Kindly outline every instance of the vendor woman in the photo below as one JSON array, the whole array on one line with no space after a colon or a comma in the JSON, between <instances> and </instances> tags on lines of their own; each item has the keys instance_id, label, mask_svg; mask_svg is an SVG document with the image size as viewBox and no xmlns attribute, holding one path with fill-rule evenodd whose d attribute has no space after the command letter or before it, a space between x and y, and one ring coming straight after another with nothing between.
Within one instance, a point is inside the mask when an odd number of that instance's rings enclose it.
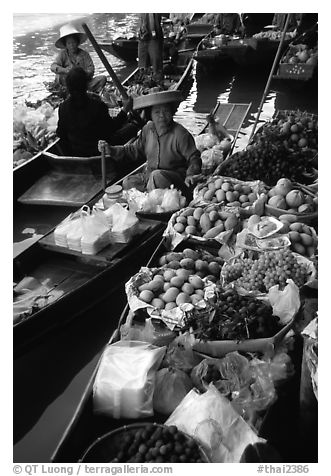
<instances>
[{"instance_id":1,"label":"vendor woman","mask_svg":"<svg viewBox=\"0 0 331 476\"><path fill-rule=\"evenodd\" d=\"M133 110L144 110L148 122L143 128L139 138L133 144L112 147L102 141L99 142L99 149L105 146L107 154L115 161L135 161L139 164L142 160L146 161L145 170L124 180L123 189L136 188L141 191L150 190L158 188L169 188L172 184L189 199L190 193L189 188L194 184L195 176L201 173L201 162L200 153L195 144L194 138L185 127L174 121L173 117L182 98L180 91L163 91L134 98L133 105Z\"/></svg>"},{"instance_id":2,"label":"vendor woman","mask_svg":"<svg viewBox=\"0 0 331 476\"><path fill-rule=\"evenodd\" d=\"M61 86L66 86L66 76L73 67L81 67L86 73L88 77L88 90L96 93L100 93L106 82L106 78L104 75L94 76L95 68L91 57L88 52L80 48L81 44L86 41L87 37L86 33L80 32L73 24L66 24L60 28L60 36L54 45L60 50L51 66L51 71L56 74L55 81L57 83Z\"/></svg>"}]
</instances>

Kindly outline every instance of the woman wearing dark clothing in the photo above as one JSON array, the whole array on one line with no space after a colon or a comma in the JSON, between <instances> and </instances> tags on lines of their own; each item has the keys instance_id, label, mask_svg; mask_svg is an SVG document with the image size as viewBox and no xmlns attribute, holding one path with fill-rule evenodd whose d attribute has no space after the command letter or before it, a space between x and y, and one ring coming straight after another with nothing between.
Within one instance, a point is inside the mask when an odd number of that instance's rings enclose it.
<instances>
[{"instance_id":1,"label":"woman wearing dark clothing","mask_svg":"<svg viewBox=\"0 0 331 476\"><path fill-rule=\"evenodd\" d=\"M61 141L62 150L64 155L85 157L99 155L98 148L98 140L103 139L112 144L122 144L135 135L137 131L137 127L131 124L127 126L127 113L132 106L132 98L126 102L121 111L114 119L109 116L107 105L102 102L98 96L88 93L87 92L88 77L85 71L80 67L76 67L71 69L66 78L66 84L69 92L69 96L59 107L59 117L57 130L57 134Z\"/></svg>"},{"instance_id":2,"label":"woman wearing dark clothing","mask_svg":"<svg viewBox=\"0 0 331 476\"><path fill-rule=\"evenodd\" d=\"M140 26L138 36L139 41L138 44L138 64L140 69L145 70L150 66L152 66L154 79L160 82L163 78L163 32L161 22L161 14L155 13L142 13L140 16Z\"/></svg>"}]
</instances>

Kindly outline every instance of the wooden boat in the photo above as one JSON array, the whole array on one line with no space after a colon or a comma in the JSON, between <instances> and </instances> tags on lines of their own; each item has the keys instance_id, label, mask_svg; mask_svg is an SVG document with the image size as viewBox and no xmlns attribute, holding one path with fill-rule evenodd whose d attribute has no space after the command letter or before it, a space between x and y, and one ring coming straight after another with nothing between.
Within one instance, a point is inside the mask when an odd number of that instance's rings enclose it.
<instances>
[{"instance_id":1,"label":"wooden boat","mask_svg":"<svg viewBox=\"0 0 331 476\"><path fill-rule=\"evenodd\" d=\"M93 408L93 389L94 383L102 357L102 355L85 389L75 412L52 455L51 462L56 463L68 463L79 462L87 449L92 443L103 435L117 428L136 422L135 420L122 419L116 419L102 415L95 414ZM283 410L288 406L293 410L297 405L300 383L300 372L301 358L299 342L295 347L292 358L296 372L295 377L280 388L278 392L278 399L275 405L270 407L264 414L257 415L255 426L259 435L275 447L280 454L284 455L284 446L279 428L289 427L297 428L298 422L296 413L291 414ZM108 346L120 340L121 336L121 327L127 320L129 309L127 304L120 317L118 324L103 352L105 352ZM157 265L158 259L165 250L163 239L161 240L146 266L152 267ZM150 422L163 423L167 418L157 413L152 417L143 420ZM294 437L290 445L291 449L299 445ZM261 452L262 458L267 456L267 451L264 456ZM205 358L204 354L200 358ZM279 427L277 423L279 419Z\"/></svg>"},{"instance_id":2,"label":"wooden boat","mask_svg":"<svg viewBox=\"0 0 331 476\"><path fill-rule=\"evenodd\" d=\"M126 245L113 245L106 248L95 256L84 256L77 252L56 246L54 238L54 230L47 233L44 237L14 258L14 281L18 282L26 276L30 277L34 286L44 284L43 293L46 297L43 307L37 307L23 319L18 318L14 325L14 347L18 353L28 346L42 335L69 320L111 292L114 287L130 277L129 268L138 264L166 225L164 219L156 214L143 216L139 228L139 233L134 240ZM227 128L233 138L232 147L234 146L244 119L248 112L250 104L225 104L217 103L212 114ZM104 191L100 191L98 195L86 203L91 206L99 200ZM61 212L69 208L60 208ZM207 124L201 132L205 131Z\"/></svg>"},{"instance_id":3,"label":"wooden boat","mask_svg":"<svg viewBox=\"0 0 331 476\"><path fill-rule=\"evenodd\" d=\"M57 139L44 150L13 170L14 227L14 255L18 254L33 242L49 231L72 211L72 208L78 208L93 199L102 190L101 156L89 157L68 157L61 154L61 142ZM184 96L189 90L192 80L193 57L187 62L181 61L179 65L171 65L171 70L166 77L166 82L176 82L176 89L181 90ZM116 170L109 162L107 170L107 184L111 184L131 171L129 167L117 166ZM137 67L123 82L124 86L134 85L139 76L139 71ZM116 114L119 109L112 109Z\"/></svg>"},{"instance_id":4,"label":"wooden boat","mask_svg":"<svg viewBox=\"0 0 331 476\"><path fill-rule=\"evenodd\" d=\"M102 49L121 60L128 63L137 61L138 55L138 38L134 36L129 38L119 37L110 42L100 41L99 44ZM183 39L177 47L179 51L191 48L195 48L200 41L213 30L213 26L205 23L201 23L193 21L193 23L189 23L186 28L187 32ZM164 50L165 58L163 59L169 59L167 58L169 42L165 37L165 46Z\"/></svg>"},{"instance_id":5,"label":"wooden boat","mask_svg":"<svg viewBox=\"0 0 331 476\"><path fill-rule=\"evenodd\" d=\"M318 81L318 64L296 63L292 64L287 62L283 56L278 66L277 72L272 77L272 86L276 89L283 87L283 86L293 88L306 88L317 87Z\"/></svg>"},{"instance_id":6,"label":"wooden boat","mask_svg":"<svg viewBox=\"0 0 331 476\"><path fill-rule=\"evenodd\" d=\"M208 39L194 55L197 62L202 64L207 68L216 68L226 62L243 68L252 67L269 67L275 57L279 44L279 40L273 40L257 39L253 37L241 38L238 36L221 36ZM289 40L284 42L284 50L289 43Z\"/></svg>"},{"instance_id":7,"label":"wooden boat","mask_svg":"<svg viewBox=\"0 0 331 476\"><path fill-rule=\"evenodd\" d=\"M132 270L140 267L144 258L150 254L149 250L155 247L165 227L165 223L140 217L132 239L127 243L113 243L94 255L85 255L77 251L56 245L53 230L48 233L14 259L14 282L19 283L23 291L15 293L14 336L14 353L18 354L24 351L39 339L82 313L110 295L131 276ZM91 207L100 199L100 195L86 204ZM140 172L140 167L133 172Z\"/></svg>"}]
</instances>

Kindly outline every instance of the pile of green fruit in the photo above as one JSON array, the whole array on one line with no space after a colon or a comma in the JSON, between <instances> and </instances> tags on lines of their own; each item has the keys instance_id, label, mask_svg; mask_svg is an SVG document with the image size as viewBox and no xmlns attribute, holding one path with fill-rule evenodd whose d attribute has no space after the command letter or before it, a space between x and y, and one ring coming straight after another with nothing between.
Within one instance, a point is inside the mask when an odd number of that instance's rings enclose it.
<instances>
[{"instance_id":1,"label":"pile of green fruit","mask_svg":"<svg viewBox=\"0 0 331 476\"><path fill-rule=\"evenodd\" d=\"M168 268L160 268L149 282L143 284L138 287L138 298L160 310L170 310L185 303L196 304L204 298L204 293L205 283L200 276L193 274L191 270L180 268L176 270Z\"/></svg>"},{"instance_id":2,"label":"pile of green fruit","mask_svg":"<svg viewBox=\"0 0 331 476\"><path fill-rule=\"evenodd\" d=\"M240 228L240 218L234 213L222 211L220 205L212 204L206 207L196 207L198 208L189 207L178 213L174 219L173 228L177 233L186 234L202 237L206 239L212 239L224 231L232 231L237 232Z\"/></svg>"},{"instance_id":3,"label":"pile of green fruit","mask_svg":"<svg viewBox=\"0 0 331 476\"><path fill-rule=\"evenodd\" d=\"M197 443L190 437L179 430L174 425L167 427L154 424L148 424L143 429L133 430L128 429L123 435L121 442L117 445L120 449L115 457L109 462L114 463L179 463L201 463L206 462Z\"/></svg>"},{"instance_id":4,"label":"pile of green fruit","mask_svg":"<svg viewBox=\"0 0 331 476\"><path fill-rule=\"evenodd\" d=\"M171 268L175 270L180 269L184 269L190 271L191 273L203 278L207 277L208 280L215 282L219 280L221 267L224 262L222 258L213 255L203 250L194 250L187 248L180 252L169 252L161 256L158 263L161 266L165 268Z\"/></svg>"},{"instance_id":5,"label":"pile of green fruit","mask_svg":"<svg viewBox=\"0 0 331 476\"><path fill-rule=\"evenodd\" d=\"M223 266L222 273L226 284L233 282L238 286L248 291L260 292L265 293L274 285L279 285L280 290L285 288L287 279L292 279L299 288L303 286L307 279L307 271L305 266L297 261L296 257L291 250L286 248L274 251L268 251L258 254L256 258L252 257L237 258L233 263L228 263Z\"/></svg>"},{"instance_id":6,"label":"pile of green fruit","mask_svg":"<svg viewBox=\"0 0 331 476\"><path fill-rule=\"evenodd\" d=\"M196 338L204 341L215 340L240 340L269 337L275 335L281 327L277 316L273 316L272 308L260 300L245 296L241 296L233 289L227 290L221 290L218 294L216 303L209 302L207 309L203 312L198 312L194 309L186 314L184 330L192 329Z\"/></svg>"},{"instance_id":7,"label":"pile of green fruit","mask_svg":"<svg viewBox=\"0 0 331 476\"><path fill-rule=\"evenodd\" d=\"M243 183L234 183L224 177L215 176L217 177L212 177L205 183L199 184L196 188L195 192L205 202L221 203L227 206L240 207L245 208L252 205L258 198L257 194L250 185Z\"/></svg>"}]
</instances>

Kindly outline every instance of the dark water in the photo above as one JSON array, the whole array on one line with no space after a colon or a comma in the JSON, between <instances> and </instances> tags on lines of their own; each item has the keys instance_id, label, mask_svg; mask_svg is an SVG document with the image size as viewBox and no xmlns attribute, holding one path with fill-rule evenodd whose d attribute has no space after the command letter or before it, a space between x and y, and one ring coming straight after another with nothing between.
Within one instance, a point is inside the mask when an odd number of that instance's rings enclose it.
<instances>
[{"instance_id":1,"label":"dark water","mask_svg":"<svg viewBox=\"0 0 331 476\"><path fill-rule=\"evenodd\" d=\"M24 355L14 360L14 462L47 462L71 418L96 363L99 354L111 335L125 302L124 293L116 295L116 300L108 301L76 320L52 337L45 337L43 342ZM195 134L201 130L207 113L215 106L217 99L222 102L253 103L237 144L242 147L246 144L255 119L268 76L268 71L236 71L227 67L209 74L197 68L194 82L188 97L180 106L175 118ZM14 19L14 105L25 99L39 98L46 94L42 81L50 81L52 77L49 66L55 52L54 43L58 35L58 27L69 19L67 14L57 14L53 16L43 14L28 21L21 17ZM300 109L317 113L317 100L316 93L299 89L276 91L271 88L264 102L259 124L271 118L276 109ZM133 31L137 23L137 14L93 14L83 18L98 39L108 39L125 29ZM130 68L115 58L108 56L114 68L122 78ZM102 66L92 50L91 46L85 43L94 58L97 72L103 72Z\"/></svg>"}]
</instances>

